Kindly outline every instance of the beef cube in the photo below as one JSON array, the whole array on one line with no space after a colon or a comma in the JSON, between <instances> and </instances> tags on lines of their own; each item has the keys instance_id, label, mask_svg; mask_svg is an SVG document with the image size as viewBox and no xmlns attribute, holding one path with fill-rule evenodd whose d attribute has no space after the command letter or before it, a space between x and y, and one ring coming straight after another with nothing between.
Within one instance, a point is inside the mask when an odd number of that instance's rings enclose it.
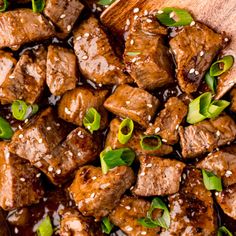
<instances>
[{"instance_id":1,"label":"beef cube","mask_svg":"<svg viewBox=\"0 0 236 236\"><path fill-rule=\"evenodd\" d=\"M79 87L65 93L62 98L59 104L58 111L59 117L63 119L76 125L81 126L83 125L83 119L87 112L89 108L94 108L100 113L101 117L101 126L100 128L102 129L106 127L108 122L108 114L103 105L108 93L108 90L96 90L88 88L83 87Z\"/></svg>"},{"instance_id":2,"label":"beef cube","mask_svg":"<svg viewBox=\"0 0 236 236\"><path fill-rule=\"evenodd\" d=\"M74 89L76 86L77 78L77 74L76 65L77 67L76 57L72 51L66 48L54 45L50 45L48 48L47 61L47 77L46 81L51 93L56 96L59 96L66 92L66 91Z\"/></svg>"},{"instance_id":3,"label":"beef cube","mask_svg":"<svg viewBox=\"0 0 236 236\"><path fill-rule=\"evenodd\" d=\"M187 114L187 106L181 100L176 97L174 97L167 99L169 100L165 103L165 107L158 115L158 116L155 121L154 125L150 126L147 130L146 133L150 135L151 134L157 135L161 137L165 142L172 145L178 142L179 138L178 133L178 129L183 120Z\"/></svg>"},{"instance_id":4,"label":"beef cube","mask_svg":"<svg viewBox=\"0 0 236 236\"><path fill-rule=\"evenodd\" d=\"M50 19L59 31L59 32L58 36L63 38L67 36L71 31L76 21L80 15L84 7L80 2L79 0L47 0L46 3L44 10L44 14Z\"/></svg>"},{"instance_id":5,"label":"beef cube","mask_svg":"<svg viewBox=\"0 0 236 236\"><path fill-rule=\"evenodd\" d=\"M153 90L157 88L162 87L171 83L174 81L173 74L173 65L168 48L164 45L164 38L167 34L167 30L159 24L154 16L143 16L145 17L140 17L136 20L134 22L130 30L125 46L124 60L126 64L126 68L134 80L140 88L149 90Z\"/></svg>"},{"instance_id":6,"label":"beef cube","mask_svg":"<svg viewBox=\"0 0 236 236\"><path fill-rule=\"evenodd\" d=\"M177 79L180 86L183 92L190 93L196 92L198 88L203 77L210 66L213 60L223 45L223 37L219 34L216 33L205 25L203 24L197 23L193 26L186 26L181 29L174 38L170 39L170 46L175 58L177 65Z\"/></svg>"},{"instance_id":7,"label":"beef cube","mask_svg":"<svg viewBox=\"0 0 236 236\"><path fill-rule=\"evenodd\" d=\"M163 232L161 236L171 235L206 236L211 236L216 235L217 225L216 215L214 211L213 203L213 199L211 195L211 192L206 189L203 183L201 172L195 169L189 169L186 175L186 179L182 182L180 191L173 195L168 198L170 206L170 211L171 223L169 229Z\"/></svg>"},{"instance_id":8,"label":"beef cube","mask_svg":"<svg viewBox=\"0 0 236 236\"><path fill-rule=\"evenodd\" d=\"M13 136L10 146L10 151L16 154L22 158L26 159L32 163L30 164L34 164L39 161L46 155L51 153L56 146L64 139L70 130L70 128L64 129L63 128L64 123L58 119L51 108L47 108L46 110L42 111L39 115L34 118L21 130L16 131Z\"/></svg>"},{"instance_id":9,"label":"beef cube","mask_svg":"<svg viewBox=\"0 0 236 236\"><path fill-rule=\"evenodd\" d=\"M179 131L180 137L180 141L182 149L182 154L184 158L193 158L204 153L213 151L216 148L234 140L236 136L236 126L234 120L230 116L226 115L222 115L215 119L205 120L193 125L184 128L180 127Z\"/></svg>"},{"instance_id":10,"label":"beef cube","mask_svg":"<svg viewBox=\"0 0 236 236\"><path fill-rule=\"evenodd\" d=\"M76 54L78 58L80 70L84 77L98 84L110 85L127 83L132 82L131 78L123 73L124 66L119 59L115 54L110 44L107 36L103 30L97 19L91 17L87 20L86 20L79 25L79 27L74 30L74 49Z\"/></svg>"},{"instance_id":11,"label":"beef cube","mask_svg":"<svg viewBox=\"0 0 236 236\"><path fill-rule=\"evenodd\" d=\"M228 187L221 192L216 192L216 199L218 203L224 212L226 214L235 220L236 220L236 207L235 209L236 201L236 184L235 184Z\"/></svg>"},{"instance_id":12,"label":"beef cube","mask_svg":"<svg viewBox=\"0 0 236 236\"><path fill-rule=\"evenodd\" d=\"M224 185L227 186L231 185L236 183L236 145L232 145L232 146L225 148L222 150L212 153L209 155L203 160L197 164L197 167L203 169L208 170L206 171L212 172L216 175L222 178Z\"/></svg>"},{"instance_id":13,"label":"beef cube","mask_svg":"<svg viewBox=\"0 0 236 236\"><path fill-rule=\"evenodd\" d=\"M231 92L230 91L231 99L231 108L230 106L231 112L232 110L235 114L236 112L236 88L233 88Z\"/></svg>"},{"instance_id":14,"label":"beef cube","mask_svg":"<svg viewBox=\"0 0 236 236\"><path fill-rule=\"evenodd\" d=\"M5 142L1 142L0 145L0 194L0 205L3 209L8 211L17 208L33 204L38 203L43 196L44 192L41 182L39 178L37 178L39 172L27 162L15 155L9 152L8 144Z\"/></svg>"},{"instance_id":15,"label":"beef cube","mask_svg":"<svg viewBox=\"0 0 236 236\"><path fill-rule=\"evenodd\" d=\"M54 33L54 28L45 17L38 13L33 12L31 9L18 9L13 11L6 11L0 15L0 48L8 47L14 50L16 50L22 45L26 43L38 41L47 39L53 36L55 32Z\"/></svg>"},{"instance_id":16,"label":"beef cube","mask_svg":"<svg viewBox=\"0 0 236 236\"><path fill-rule=\"evenodd\" d=\"M156 150L143 150L140 144L141 136L143 135L142 131L139 130L135 128L132 135L131 139L124 145L119 142L118 137L119 127L121 123L121 119L116 118L111 121L110 125L110 129L107 135L106 140L105 146L107 147L111 147L112 149L116 149L126 147L128 147L135 151L136 155L136 156L145 155L154 155L161 156L169 154L173 151L172 147L163 143L162 144L160 148Z\"/></svg>"},{"instance_id":17,"label":"beef cube","mask_svg":"<svg viewBox=\"0 0 236 236\"><path fill-rule=\"evenodd\" d=\"M159 100L155 97L146 91L142 89L138 88L134 88L128 85L121 85L116 88L114 93L105 101L104 105L106 109L117 115L125 118L127 117L138 123L143 127L147 128L150 122L154 116L156 111L159 104Z\"/></svg>"},{"instance_id":18,"label":"beef cube","mask_svg":"<svg viewBox=\"0 0 236 236\"><path fill-rule=\"evenodd\" d=\"M98 220L105 216L109 214L113 208L117 205L125 191L131 187L135 180L134 174L131 168L126 166L122 166L111 169L107 174L103 174L100 167L88 166L84 166L77 171L76 176L72 184L69 188L70 194L78 207L79 211L85 216L94 216Z\"/></svg>"},{"instance_id":19,"label":"beef cube","mask_svg":"<svg viewBox=\"0 0 236 236\"><path fill-rule=\"evenodd\" d=\"M166 195L173 194L179 191L179 187L183 170L185 166L185 164L179 161L170 159L164 159L154 156L142 156L139 158L140 162L140 168L136 185L133 191L136 195L143 196L147 196Z\"/></svg>"},{"instance_id":20,"label":"beef cube","mask_svg":"<svg viewBox=\"0 0 236 236\"><path fill-rule=\"evenodd\" d=\"M115 208L109 216L110 219L113 224L119 227L122 231L126 233L127 236L140 236L144 235L153 236L159 235L158 234L160 230L160 227L150 228L143 226L139 223L138 224L138 219L143 218L145 218L149 209L151 205L150 202L146 201L147 200L140 199L133 197L126 196L121 199L121 200L120 204ZM153 210L153 216L155 213L155 217L162 215L160 210Z\"/></svg>"},{"instance_id":21,"label":"beef cube","mask_svg":"<svg viewBox=\"0 0 236 236\"><path fill-rule=\"evenodd\" d=\"M36 102L41 94L44 88L46 79L46 57L47 53L43 46L40 46L38 49L28 50L24 52L21 56L14 69L13 73L9 76L5 76L5 78L2 82L0 92L0 97L1 103L6 104L11 103L18 99L26 101L28 103L32 104Z\"/></svg>"}]
</instances>

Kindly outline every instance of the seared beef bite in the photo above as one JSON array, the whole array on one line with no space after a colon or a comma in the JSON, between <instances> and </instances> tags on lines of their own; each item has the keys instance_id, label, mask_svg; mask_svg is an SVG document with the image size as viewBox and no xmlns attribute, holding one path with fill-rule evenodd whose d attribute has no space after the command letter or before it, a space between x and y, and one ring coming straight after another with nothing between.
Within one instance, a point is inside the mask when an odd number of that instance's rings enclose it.
<instances>
[{"instance_id":1,"label":"seared beef bite","mask_svg":"<svg viewBox=\"0 0 236 236\"><path fill-rule=\"evenodd\" d=\"M14 209L33 204L38 203L43 196L44 192L39 176L40 174L37 169L32 166L27 162L19 157L9 152L8 143L4 142L0 142L0 201L0 205L3 209L8 211Z\"/></svg>"},{"instance_id":2,"label":"seared beef bite","mask_svg":"<svg viewBox=\"0 0 236 236\"><path fill-rule=\"evenodd\" d=\"M213 199L210 192L204 187L202 176L200 171L196 169L189 169L186 174L184 179L182 182L179 192L173 195L168 197L169 202L170 206L170 213L171 221L170 228L162 233L161 236L174 235L178 235L211 236L216 235L217 225L216 215L214 211L213 203Z\"/></svg>"},{"instance_id":3,"label":"seared beef bite","mask_svg":"<svg viewBox=\"0 0 236 236\"><path fill-rule=\"evenodd\" d=\"M205 25L197 22L194 26L185 26L179 31L175 37L170 40L170 46L175 58L177 65L177 79L180 86L183 92L190 93L196 92L204 75L205 75L213 60L223 45L223 39L222 35L216 33Z\"/></svg>"},{"instance_id":4,"label":"seared beef bite","mask_svg":"<svg viewBox=\"0 0 236 236\"><path fill-rule=\"evenodd\" d=\"M125 191L131 187L135 180L135 177L133 171L130 167L124 166L117 167L109 170L107 174L103 174L100 167L88 166L84 166L77 171L76 176L72 184L69 188L69 192L72 198L75 202L80 212L85 216L92 216L99 220L103 217L109 214L113 208L117 205Z\"/></svg>"},{"instance_id":5,"label":"seared beef bite","mask_svg":"<svg viewBox=\"0 0 236 236\"><path fill-rule=\"evenodd\" d=\"M20 46L27 43L32 42L43 40L50 38L55 34L54 28L45 17L38 13L34 13L31 9L19 9L12 11L7 11L0 14L0 48L8 47L13 50L17 50Z\"/></svg>"},{"instance_id":6,"label":"seared beef bite","mask_svg":"<svg viewBox=\"0 0 236 236\"><path fill-rule=\"evenodd\" d=\"M116 88L114 93L105 101L104 105L106 109L115 114L121 117L127 117L138 123L143 127L147 128L154 116L159 104L159 100L154 96L142 89L138 88L134 88L128 85L121 85Z\"/></svg>"},{"instance_id":7,"label":"seared beef bite","mask_svg":"<svg viewBox=\"0 0 236 236\"><path fill-rule=\"evenodd\" d=\"M236 112L236 88L233 88L230 93L231 97L231 108L230 106L231 112L232 110L235 114Z\"/></svg>"},{"instance_id":8,"label":"seared beef bite","mask_svg":"<svg viewBox=\"0 0 236 236\"><path fill-rule=\"evenodd\" d=\"M146 227L142 225L138 222L138 219L143 218L145 218L149 209L151 205L149 201L142 199L141 199L134 197L124 196L109 216L110 219L113 224L117 226L128 236L143 236L141 235L156 236L160 231L160 227L150 228ZM161 214L161 210L157 210L159 209L153 211L153 215L158 218Z\"/></svg>"},{"instance_id":9,"label":"seared beef bite","mask_svg":"<svg viewBox=\"0 0 236 236\"><path fill-rule=\"evenodd\" d=\"M47 52L43 46L39 46L37 49L27 50L22 54L13 71L11 75L5 73L3 76L2 82L0 86L0 100L2 104L8 104L13 102L18 99L26 101L28 103L32 104L36 102L42 93L45 86L46 76L46 58ZM8 62L4 59L5 63L7 63L8 67L6 67L6 71L9 71L9 66L12 62L8 61Z\"/></svg>"},{"instance_id":10,"label":"seared beef bite","mask_svg":"<svg viewBox=\"0 0 236 236\"><path fill-rule=\"evenodd\" d=\"M156 17L150 15L141 17L134 21L127 38L125 46L124 60L127 69L130 74L139 87L143 89L151 90L168 85L174 81L173 72L173 63L170 56L169 49L165 46L164 42L164 38L167 34L167 29L161 26L156 19Z\"/></svg>"},{"instance_id":11,"label":"seared beef bite","mask_svg":"<svg viewBox=\"0 0 236 236\"><path fill-rule=\"evenodd\" d=\"M90 88L82 87L78 87L64 94L60 102L58 107L58 111L59 117L67 121L79 126L82 126L84 117L90 108L94 108L100 113L101 117L101 121L100 128L102 129L106 127L108 122L108 113L105 109L103 105L104 102L108 94L108 90L97 90Z\"/></svg>"},{"instance_id":12,"label":"seared beef bite","mask_svg":"<svg viewBox=\"0 0 236 236\"><path fill-rule=\"evenodd\" d=\"M80 70L84 77L98 84L111 85L127 83L132 82L131 78L123 73L124 67L119 58L115 54L109 42L108 37L104 31L96 18L91 17L88 19L83 21L74 31L74 49L79 61L79 66Z\"/></svg>"},{"instance_id":13,"label":"seared beef bite","mask_svg":"<svg viewBox=\"0 0 236 236\"><path fill-rule=\"evenodd\" d=\"M184 158L193 158L205 153L213 151L215 149L232 141L236 138L236 125L234 121L230 116L226 115L222 115L214 119L206 120L200 122L196 124L185 127L185 128L181 126L179 130L180 138L180 142L182 149L182 154Z\"/></svg>"},{"instance_id":14,"label":"seared beef bite","mask_svg":"<svg viewBox=\"0 0 236 236\"><path fill-rule=\"evenodd\" d=\"M57 96L59 96L65 93L66 91L74 89L76 87L77 77L77 64L76 57L72 50L58 46L54 45L50 45L48 48L47 61L47 77L46 81L51 93Z\"/></svg>"},{"instance_id":15,"label":"seared beef bite","mask_svg":"<svg viewBox=\"0 0 236 236\"><path fill-rule=\"evenodd\" d=\"M157 156L142 156L139 158L140 162L140 167L136 184L133 193L139 196L161 196L166 195L173 194L179 191L179 187L183 170L185 166L185 164L179 161L170 159L155 157Z\"/></svg>"},{"instance_id":16,"label":"seared beef bite","mask_svg":"<svg viewBox=\"0 0 236 236\"><path fill-rule=\"evenodd\" d=\"M183 120L187 114L187 107L179 98L175 97L172 97L168 99L168 100L165 104L165 109L161 110L156 119L153 125L149 127L146 131L146 132L149 136L151 134L160 136L165 142L171 145L176 144L179 140L178 129Z\"/></svg>"}]
</instances>

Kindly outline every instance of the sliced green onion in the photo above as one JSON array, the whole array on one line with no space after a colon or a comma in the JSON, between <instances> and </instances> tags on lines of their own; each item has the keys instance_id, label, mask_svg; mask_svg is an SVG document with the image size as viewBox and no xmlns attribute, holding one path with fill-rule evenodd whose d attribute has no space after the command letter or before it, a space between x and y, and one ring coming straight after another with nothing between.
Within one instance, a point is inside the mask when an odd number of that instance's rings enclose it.
<instances>
[{"instance_id":1,"label":"sliced green onion","mask_svg":"<svg viewBox=\"0 0 236 236\"><path fill-rule=\"evenodd\" d=\"M205 171L207 170L202 170L203 180L203 182L207 190L211 190L222 191L222 183L221 178L217 176L211 172Z\"/></svg>"},{"instance_id":2,"label":"sliced green onion","mask_svg":"<svg viewBox=\"0 0 236 236\"><path fill-rule=\"evenodd\" d=\"M114 168L118 166L131 166L135 158L135 154L134 151L129 148L123 148L112 150L111 150L109 146L107 149L100 153L100 158L102 170L102 171L105 175L108 171L110 169Z\"/></svg>"},{"instance_id":3,"label":"sliced green onion","mask_svg":"<svg viewBox=\"0 0 236 236\"><path fill-rule=\"evenodd\" d=\"M208 86L212 91L214 93L215 93L217 85L217 81L215 77L211 76L210 77L209 71L205 76L205 81Z\"/></svg>"},{"instance_id":4,"label":"sliced green onion","mask_svg":"<svg viewBox=\"0 0 236 236\"><path fill-rule=\"evenodd\" d=\"M42 221L37 229L37 235L40 236L49 236L53 235L53 229L50 218L49 216L46 216Z\"/></svg>"},{"instance_id":5,"label":"sliced green onion","mask_svg":"<svg viewBox=\"0 0 236 236\"><path fill-rule=\"evenodd\" d=\"M218 76L224 73L230 69L233 65L234 61L234 57L230 55L226 55L228 56L225 56L221 59L213 63L210 68L210 76Z\"/></svg>"},{"instance_id":6,"label":"sliced green onion","mask_svg":"<svg viewBox=\"0 0 236 236\"><path fill-rule=\"evenodd\" d=\"M90 108L87 112L83 120L83 123L86 128L87 128L92 134L94 130L95 131L99 130L100 126L101 119L101 115L99 114L95 108Z\"/></svg>"},{"instance_id":7,"label":"sliced green onion","mask_svg":"<svg viewBox=\"0 0 236 236\"><path fill-rule=\"evenodd\" d=\"M13 131L10 125L4 118L0 117L0 138L3 139L10 139L12 137L13 133Z\"/></svg>"},{"instance_id":8,"label":"sliced green onion","mask_svg":"<svg viewBox=\"0 0 236 236\"><path fill-rule=\"evenodd\" d=\"M170 225L170 214L168 209L166 205L160 198L157 197L152 200L151 206L147 214L147 216L148 217L139 219L138 222L142 225L149 228L154 228L159 226L163 228L168 229ZM159 209L164 211L163 212L162 216L156 219L154 219L152 218L152 214L155 209Z\"/></svg>"},{"instance_id":9,"label":"sliced green onion","mask_svg":"<svg viewBox=\"0 0 236 236\"><path fill-rule=\"evenodd\" d=\"M114 225L111 223L108 217L104 217L102 220L101 224L102 230L103 233L110 234L112 230Z\"/></svg>"},{"instance_id":10,"label":"sliced green onion","mask_svg":"<svg viewBox=\"0 0 236 236\"><path fill-rule=\"evenodd\" d=\"M233 236L233 234L224 226L222 226L218 229L217 236L221 236L225 235L228 236Z\"/></svg>"},{"instance_id":11,"label":"sliced green onion","mask_svg":"<svg viewBox=\"0 0 236 236\"><path fill-rule=\"evenodd\" d=\"M126 55L131 56L137 56L141 53L139 52L127 52Z\"/></svg>"},{"instance_id":12,"label":"sliced green onion","mask_svg":"<svg viewBox=\"0 0 236 236\"><path fill-rule=\"evenodd\" d=\"M14 118L22 121L28 118L37 113L38 109L38 105L34 104L35 105L27 105L24 101L20 100L15 100L17 101L14 101L11 107L12 113Z\"/></svg>"},{"instance_id":13,"label":"sliced green onion","mask_svg":"<svg viewBox=\"0 0 236 236\"><path fill-rule=\"evenodd\" d=\"M126 144L129 140L131 138L134 128L134 124L132 120L128 118L124 119L121 123L119 127L118 138L119 142L122 144Z\"/></svg>"},{"instance_id":14,"label":"sliced green onion","mask_svg":"<svg viewBox=\"0 0 236 236\"><path fill-rule=\"evenodd\" d=\"M97 2L99 3L97 4L105 6L110 5L114 2L116 1L114 0L101 0Z\"/></svg>"},{"instance_id":15,"label":"sliced green onion","mask_svg":"<svg viewBox=\"0 0 236 236\"><path fill-rule=\"evenodd\" d=\"M224 109L230 105L230 102L223 100L216 100L214 101L210 104L208 112L209 112L208 118L216 118Z\"/></svg>"},{"instance_id":16,"label":"sliced green onion","mask_svg":"<svg viewBox=\"0 0 236 236\"><path fill-rule=\"evenodd\" d=\"M0 12L2 12L6 11L9 5L8 0L3 0L3 6L0 6Z\"/></svg>"},{"instance_id":17,"label":"sliced green onion","mask_svg":"<svg viewBox=\"0 0 236 236\"><path fill-rule=\"evenodd\" d=\"M33 12L42 12L44 10L45 4L45 0L32 0L32 6Z\"/></svg>"},{"instance_id":18,"label":"sliced green onion","mask_svg":"<svg viewBox=\"0 0 236 236\"><path fill-rule=\"evenodd\" d=\"M154 151L160 148L162 144L161 139L159 136L155 135L146 135L141 137L140 144L143 150L152 151Z\"/></svg>"},{"instance_id":19,"label":"sliced green onion","mask_svg":"<svg viewBox=\"0 0 236 236\"><path fill-rule=\"evenodd\" d=\"M166 26L175 27L187 25L194 21L193 20L192 16L185 10L177 8L169 7L159 10L156 16L160 23Z\"/></svg>"}]
</instances>

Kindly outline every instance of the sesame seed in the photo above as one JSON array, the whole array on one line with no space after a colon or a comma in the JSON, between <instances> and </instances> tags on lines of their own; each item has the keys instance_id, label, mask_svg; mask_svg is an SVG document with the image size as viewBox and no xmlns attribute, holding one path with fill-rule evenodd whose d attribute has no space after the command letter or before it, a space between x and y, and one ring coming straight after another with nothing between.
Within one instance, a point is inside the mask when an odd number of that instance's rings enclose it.
<instances>
[{"instance_id":1,"label":"sesame seed","mask_svg":"<svg viewBox=\"0 0 236 236\"><path fill-rule=\"evenodd\" d=\"M125 209L130 210L131 210L131 207L129 206L125 206Z\"/></svg>"},{"instance_id":2,"label":"sesame seed","mask_svg":"<svg viewBox=\"0 0 236 236\"><path fill-rule=\"evenodd\" d=\"M88 58L87 54L86 56L85 54L82 58L83 60L87 60Z\"/></svg>"},{"instance_id":3,"label":"sesame seed","mask_svg":"<svg viewBox=\"0 0 236 236\"><path fill-rule=\"evenodd\" d=\"M227 38L224 38L224 41L227 42L229 41L229 38L225 37Z\"/></svg>"},{"instance_id":4,"label":"sesame seed","mask_svg":"<svg viewBox=\"0 0 236 236\"><path fill-rule=\"evenodd\" d=\"M134 18L134 20L137 20L138 19L138 15L135 15Z\"/></svg>"},{"instance_id":5,"label":"sesame seed","mask_svg":"<svg viewBox=\"0 0 236 236\"><path fill-rule=\"evenodd\" d=\"M190 74L195 72L195 69L193 68L191 68L189 72Z\"/></svg>"},{"instance_id":6,"label":"sesame seed","mask_svg":"<svg viewBox=\"0 0 236 236\"><path fill-rule=\"evenodd\" d=\"M144 12L144 16L147 16L148 15L148 11L146 9Z\"/></svg>"},{"instance_id":7,"label":"sesame seed","mask_svg":"<svg viewBox=\"0 0 236 236\"><path fill-rule=\"evenodd\" d=\"M89 37L89 33L85 33L84 36L85 37Z\"/></svg>"},{"instance_id":8,"label":"sesame seed","mask_svg":"<svg viewBox=\"0 0 236 236\"><path fill-rule=\"evenodd\" d=\"M82 133L82 131L78 131L77 135L80 136Z\"/></svg>"},{"instance_id":9,"label":"sesame seed","mask_svg":"<svg viewBox=\"0 0 236 236\"><path fill-rule=\"evenodd\" d=\"M39 173L35 175L37 176L35 177L39 178L41 175L41 173Z\"/></svg>"},{"instance_id":10,"label":"sesame seed","mask_svg":"<svg viewBox=\"0 0 236 236\"><path fill-rule=\"evenodd\" d=\"M130 24L130 20L128 18L126 21L126 25L129 26Z\"/></svg>"},{"instance_id":11,"label":"sesame seed","mask_svg":"<svg viewBox=\"0 0 236 236\"><path fill-rule=\"evenodd\" d=\"M131 103L130 101L126 101L126 103L127 105Z\"/></svg>"},{"instance_id":12,"label":"sesame seed","mask_svg":"<svg viewBox=\"0 0 236 236\"><path fill-rule=\"evenodd\" d=\"M129 189L132 190L134 189L134 186L133 186Z\"/></svg>"},{"instance_id":13,"label":"sesame seed","mask_svg":"<svg viewBox=\"0 0 236 236\"><path fill-rule=\"evenodd\" d=\"M190 23L190 26L194 26L196 23L197 22L193 21Z\"/></svg>"},{"instance_id":14,"label":"sesame seed","mask_svg":"<svg viewBox=\"0 0 236 236\"><path fill-rule=\"evenodd\" d=\"M175 128L177 131L179 127L179 124L177 124Z\"/></svg>"},{"instance_id":15,"label":"sesame seed","mask_svg":"<svg viewBox=\"0 0 236 236\"><path fill-rule=\"evenodd\" d=\"M66 16L67 15L63 14L59 17L62 19L66 17Z\"/></svg>"},{"instance_id":16,"label":"sesame seed","mask_svg":"<svg viewBox=\"0 0 236 236\"><path fill-rule=\"evenodd\" d=\"M136 13L140 12L139 11L139 8L134 8L133 12Z\"/></svg>"},{"instance_id":17,"label":"sesame seed","mask_svg":"<svg viewBox=\"0 0 236 236\"><path fill-rule=\"evenodd\" d=\"M90 179L95 180L98 178L95 176L94 176Z\"/></svg>"},{"instance_id":18,"label":"sesame seed","mask_svg":"<svg viewBox=\"0 0 236 236\"><path fill-rule=\"evenodd\" d=\"M9 77L10 79L14 79L16 77L14 75L10 75Z\"/></svg>"},{"instance_id":19,"label":"sesame seed","mask_svg":"<svg viewBox=\"0 0 236 236\"><path fill-rule=\"evenodd\" d=\"M71 114L71 111L66 107L65 109L65 113L69 115Z\"/></svg>"},{"instance_id":20,"label":"sesame seed","mask_svg":"<svg viewBox=\"0 0 236 236\"><path fill-rule=\"evenodd\" d=\"M45 128L49 131L53 128L50 127Z\"/></svg>"},{"instance_id":21,"label":"sesame seed","mask_svg":"<svg viewBox=\"0 0 236 236\"><path fill-rule=\"evenodd\" d=\"M19 130L23 130L22 129L21 125L18 126Z\"/></svg>"},{"instance_id":22,"label":"sesame seed","mask_svg":"<svg viewBox=\"0 0 236 236\"><path fill-rule=\"evenodd\" d=\"M146 231L142 231L141 234L142 235L146 235L148 233Z\"/></svg>"},{"instance_id":23,"label":"sesame seed","mask_svg":"<svg viewBox=\"0 0 236 236\"><path fill-rule=\"evenodd\" d=\"M152 166L152 164L150 163L146 165L147 168L151 168Z\"/></svg>"},{"instance_id":24,"label":"sesame seed","mask_svg":"<svg viewBox=\"0 0 236 236\"><path fill-rule=\"evenodd\" d=\"M60 125L60 123L56 123L56 126L59 127Z\"/></svg>"},{"instance_id":25,"label":"sesame seed","mask_svg":"<svg viewBox=\"0 0 236 236\"><path fill-rule=\"evenodd\" d=\"M6 151L8 152L5 152L5 157L7 160L10 156L10 152Z\"/></svg>"},{"instance_id":26,"label":"sesame seed","mask_svg":"<svg viewBox=\"0 0 236 236\"><path fill-rule=\"evenodd\" d=\"M148 23L152 23L152 20L151 19L147 19L146 22Z\"/></svg>"},{"instance_id":27,"label":"sesame seed","mask_svg":"<svg viewBox=\"0 0 236 236\"><path fill-rule=\"evenodd\" d=\"M20 181L25 182L25 178L20 178Z\"/></svg>"},{"instance_id":28,"label":"sesame seed","mask_svg":"<svg viewBox=\"0 0 236 236\"><path fill-rule=\"evenodd\" d=\"M200 53L200 57L202 57L205 53L206 52L202 51Z\"/></svg>"},{"instance_id":29,"label":"sesame seed","mask_svg":"<svg viewBox=\"0 0 236 236\"><path fill-rule=\"evenodd\" d=\"M162 139L162 142L167 143L167 140L166 139Z\"/></svg>"},{"instance_id":30,"label":"sesame seed","mask_svg":"<svg viewBox=\"0 0 236 236\"><path fill-rule=\"evenodd\" d=\"M99 7L95 8L98 10L96 11L101 11L103 10Z\"/></svg>"},{"instance_id":31,"label":"sesame seed","mask_svg":"<svg viewBox=\"0 0 236 236\"><path fill-rule=\"evenodd\" d=\"M21 140L23 138L23 134L21 134L18 136Z\"/></svg>"},{"instance_id":32,"label":"sesame seed","mask_svg":"<svg viewBox=\"0 0 236 236\"><path fill-rule=\"evenodd\" d=\"M81 152L77 152L79 153L77 154L79 157L83 155L82 154Z\"/></svg>"},{"instance_id":33,"label":"sesame seed","mask_svg":"<svg viewBox=\"0 0 236 236\"><path fill-rule=\"evenodd\" d=\"M53 167L51 166L49 166L48 169L49 172L52 172L53 171Z\"/></svg>"},{"instance_id":34,"label":"sesame seed","mask_svg":"<svg viewBox=\"0 0 236 236\"><path fill-rule=\"evenodd\" d=\"M56 172L56 174L60 175L62 171L60 170L62 169L57 169Z\"/></svg>"},{"instance_id":35,"label":"sesame seed","mask_svg":"<svg viewBox=\"0 0 236 236\"><path fill-rule=\"evenodd\" d=\"M134 40L132 39L130 42L131 46L132 45L134 44Z\"/></svg>"},{"instance_id":36,"label":"sesame seed","mask_svg":"<svg viewBox=\"0 0 236 236\"><path fill-rule=\"evenodd\" d=\"M147 108L148 107L152 108L153 105L151 104L147 104Z\"/></svg>"},{"instance_id":37,"label":"sesame seed","mask_svg":"<svg viewBox=\"0 0 236 236\"><path fill-rule=\"evenodd\" d=\"M83 37L79 36L75 39L79 41L79 40Z\"/></svg>"},{"instance_id":38,"label":"sesame seed","mask_svg":"<svg viewBox=\"0 0 236 236\"><path fill-rule=\"evenodd\" d=\"M195 71L195 75L199 75L199 72L197 71Z\"/></svg>"},{"instance_id":39,"label":"sesame seed","mask_svg":"<svg viewBox=\"0 0 236 236\"><path fill-rule=\"evenodd\" d=\"M19 232L18 228L16 226L14 229L15 234L18 234Z\"/></svg>"},{"instance_id":40,"label":"sesame seed","mask_svg":"<svg viewBox=\"0 0 236 236\"><path fill-rule=\"evenodd\" d=\"M219 130L216 132L216 136L218 136L218 138L221 134Z\"/></svg>"},{"instance_id":41,"label":"sesame seed","mask_svg":"<svg viewBox=\"0 0 236 236\"><path fill-rule=\"evenodd\" d=\"M159 14L163 14L164 12L162 10L158 10L157 14L158 13Z\"/></svg>"},{"instance_id":42,"label":"sesame seed","mask_svg":"<svg viewBox=\"0 0 236 236\"><path fill-rule=\"evenodd\" d=\"M95 197L95 193L92 193L91 196L91 198L94 198Z\"/></svg>"},{"instance_id":43,"label":"sesame seed","mask_svg":"<svg viewBox=\"0 0 236 236\"><path fill-rule=\"evenodd\" d=\"M135 63L137 60L137 58L134 58L130 61L133 63Z\"/></svg>"},{"instance_id":44,"label":"sesame seed","mask_svg":"<svg viewBox=\"0 0 236 236\"><path fill-rule=\"evenodd\" d=\"M133 230L133 228L129 226L126 226L125 229L129 232Z\"/></svg>"},{"instance_id":45,"label":"sesame seed","mask_svg":"<svg viewBox=\"0 0 236 236\"><path fill-rule=\"evenodd\" d=\"M218 196L219 194L219 192L215 192L215 195Z\"/></svg>"},{"instance_id":46,"label":"sesame seed","mask_svg":"<svg viewBox=\"0 0 236 236\"><path fill-rule=\"evenodd\" d=\"M174 11L173 13L172 11L169 15L170 18L173 18L175 15Z\"/></svg>"},{"instance_id":47,"label":"sesame seed","mask_svg":"<svg viewBox=\"0 0 236 236\"><path fill-rule=\"evenodd\" d=\"M145 173L143 172L139 174L141 175L139 176L145 176Z\"/></svg>"},{"instance_id":48,"label":"sesame seed","mask_svg":"<svg viewBox=\"0 0 236 236\"><path fill-rule=\"evenodd\" d=\"M149 122L151 119L151 115L147 115L149 116L147 118Z\"/></svg>"},{"instance_id":49,"label":"sesame seed","mask_svg":"<svg viewBox=\"0 0 236 236\"><path fill-rule=\"evenodd\" d=\"M38 141L40 144L44 141L42 139L41 137Z\"/></svg>"},{"instance_id":50,"label":"sesame seed","mask_svg":"<svg viewBox=\"0 0 236 236\"><path fill-rule=\"evenodd\" d=\"M100 83L97 85L100 87L102 87L102 84Z\"/></svg>"},{"instance_id":51,"label":"sesame seed","mask_svg":"<svg viewBox=\"0 0 236 236\"><path fill-rule=\"evenodd\" d=\"M229 177L233 174L232 171L228 170L227 170L225 174L226 177Z\"/></svg>"},{"instance_id":52,"label":"sesame seed","mask_svg":"<svg viewBox=\"0 0 236 236\"><path fill-rule=\"evenodd\" d=\"M67 31L71 31L72 27L73 26L69 25L67 27Z\"/></svg>"}]
</instances>

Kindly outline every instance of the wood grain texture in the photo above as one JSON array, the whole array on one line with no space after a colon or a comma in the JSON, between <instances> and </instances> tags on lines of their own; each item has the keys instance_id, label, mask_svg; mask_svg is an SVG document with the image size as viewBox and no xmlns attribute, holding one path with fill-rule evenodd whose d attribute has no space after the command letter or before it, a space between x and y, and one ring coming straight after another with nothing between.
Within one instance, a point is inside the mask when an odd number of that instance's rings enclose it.
<instances>
[{"instance_id":1,"label":"wood grain texture","mask_svg":"<svg viewBox=\"0 0 236 236\"><path fill-rule=\"evenodd\" d=\"M144 10L153 11L160 9L163 7L170 6L182 8L186 9L191 12L195 19L206 24L218 32L225 33L231 40L231 41L228 47L224 49L222 53L226 55L233 55L236 61L236 0L168 0L117 0L116 2L104 11L101 17L101 20L104 25L111 29L111 31L121 36L125 31L127 19L132 19L134 15L133 10L136 7L140 8L141 14ZM226 74L220 78L216 98L220 98L231 88L236 84L236 62L232 69Z\"/></svg>"}]
</instances>

